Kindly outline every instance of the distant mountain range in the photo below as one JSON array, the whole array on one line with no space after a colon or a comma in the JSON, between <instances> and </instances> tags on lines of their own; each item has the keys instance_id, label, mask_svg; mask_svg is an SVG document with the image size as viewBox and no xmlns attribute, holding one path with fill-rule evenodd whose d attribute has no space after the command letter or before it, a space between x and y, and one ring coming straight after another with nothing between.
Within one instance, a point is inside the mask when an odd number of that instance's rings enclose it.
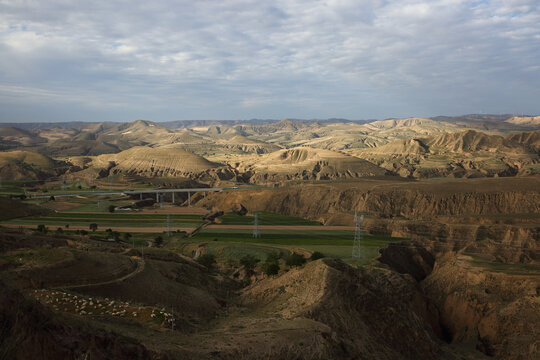
<instances>
[{"instance_id":1,"label":"distant mountain range","mask_svg":"<svg viewBox=\"0 0 540 360\"><path fill-rule=\"evenodd\" d=\"M346 178L390 174L414 178L437 177L520 176L540 173L540 116L517 116L509 115L468 115L456 117L412 118L369 121L354 121L343 119L323 119L301 120L296 119L232 121L200 120L160 123L144 120L124 123L104 122L97 123L3 124L12 126L0 127L0 173L6 178L43 178L66 171L70 173L89 171L105 176L112 174L128 174L146 177L185 177L214 182L223 180L256 183L279 183L289 180L313 180Z\"/></svg>"}]
</instances>

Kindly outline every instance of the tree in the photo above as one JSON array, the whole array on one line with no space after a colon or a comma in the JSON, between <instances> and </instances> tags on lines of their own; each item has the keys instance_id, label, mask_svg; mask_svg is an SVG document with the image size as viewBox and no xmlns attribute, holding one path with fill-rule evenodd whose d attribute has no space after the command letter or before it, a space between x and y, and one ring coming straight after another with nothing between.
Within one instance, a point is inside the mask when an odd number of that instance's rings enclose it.
<instances>
[{"instance_id":1,"label":"tree","mask_svg":"<svg viewBox=\"0 0 540 360\"><path fill-rule=\"evenodd\" d=\"M265 262L263 265L263 270L267 276L276 275L277 275L280 269L280 267L278 263L272 263L274 262L269 263Z\"/></svg>"},{"instance_id":2,"label":"tree","mask_svg":"<svg viewBox=\"0 0 540 360\"><path fill-rule=\"evenodd\" d=\"M45 234L48 232L48 228L43 224L39 224L37 227L37 231Z\"/></svg>"},{"instance_id":3,"label":"tree","mask_svg":"<svg viewBox=\"0 0 540 360\"><path fill-rule=\"evenodd\" d=\"M317 260L325 257L326 256L322 253L318 251L314 251L316 252L313 252L310 258L311 261Z\"/></svg>"},{"instance_id":4,"label":"tree","mask_svg":"<svg viewBox=\"0 0 540 360\"><path fill-rule=\"evenodd\" d=\"M286 264L289 266L298 266L302 265L306 262L306 258L302 255L296 253L292 253L292 254L288 256L286 260Z\"/></svg>"},{"instance_id":5,"label":"tree","mask_svg":"<svg viewBox=\"0 0 540 360\"><path fill-rule=\"evenodd\" d=\"M277 253L269 253L262 267L266 275L269 276L278 274L278 273L280 269L279 261L279 257Z\"/></svg>"},{"instance_id":6,"label":"tree","mask_svg":"<svg viewBox=\"0 0 540 360\"><path fill-rule=\"evenodd\" d=\"M252 255L248 254L247 254L240 259L240 265L242 265L246 271L247 274L252 274L254 269L256 265L260 260Z\"/></svg>"},{"instance_id":7,"label":"tree","mask_svg":"<svg viewBox=\"0 0 540 360\"><path fill-rule=\"evenodd\" d=\"M126 232L126 233L123 234L123 240L126 242L128 242L132 236L131 234Z\"/></svg>"},{"instance_id":8,"label":"tree","mask_svg":"<svg viewBox=\"0 0 540 360\"><path fill-rule=\"evenodd\" d=\"M92 224L89 224L89 229L93 231L94 233L98 228L98 224L94 223L90 223Z\"/></svg>"},{"instance_id":9,"label":"tree","mask_svg":"<svg viewBox=\"0 0 540 360\"><path fill-rule=\"evenodd\" d=\"M109 205L108 210L111 214L112 213L115 211L115 206L113 205Z\"/></svg>"},{"instance_id":10,"label":"tree","mask_svg":"<svg viewBox=\"0 0 540 360\"><path fill-rule=\"evenodd\" d=\"M55 197L51 195L49 199L49 201L55 201Z\"/></svg>"},{"instance_id":11,"label":"tree","mask_svg":"<svg viewBox=\"0 0 540 360\"><path fill-rule=\"evenodd\" d=\"M56 233L59 234L63 234L64 231L63 230L61 227L59 227L56 229Z\"/></svg>"},{"instance_id":12,"label":"tree","mask_svg":"<svg viewBox=\"0 0 540 360\"><path fill-rule=\"evenodd\" d=\"M160 247L163 243L163 238L161 236L157 236L154 240L154 244L156 247Z\"/></svg>"},{"instance_id":13,"label":"tree","mask_svg":"<svg viewBox=\"0 0 540 360\"><path fill-rule=\"evenodd\" d=\"M201 255L196 259L198 263L210 269L213 267L216 262L215 255L213 254L207 253L202 255Z\"/></svg>"}]
</instances>

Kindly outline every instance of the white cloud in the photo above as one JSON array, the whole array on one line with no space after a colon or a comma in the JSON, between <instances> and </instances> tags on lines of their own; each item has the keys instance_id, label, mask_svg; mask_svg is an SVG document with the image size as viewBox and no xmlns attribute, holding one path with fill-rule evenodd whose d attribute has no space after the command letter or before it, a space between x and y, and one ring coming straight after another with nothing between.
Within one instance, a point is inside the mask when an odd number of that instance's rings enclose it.
<instances>
[{"instance_id":1,"label":"white cloud","mask_svg":"<svg viewBox=\"0 0 540 360\"><path fill-rule=\"evenodd\" d=\"M1 2L0 12L0 83L69 93L80 106L77 117L92 107L93 114L109 118L106 104L126 104L126 114L136 117L143 101L156 112L146 117L155 119L265 117L287 111L289 117L330 116L356 118L472 112L479 106L490 112L539 112L538 104L540 75L537 66L540 50L540 7L535 0L506 1L433 0L291 1L262 2L253 0L194 1L96 1L84 3L49 0L45 2ZM10 120L21 112L9 111L9 102L0 111L0 120ZM29 97L24 118L31 116L34 97ZM104 104L102 113L95 112L95 103ZM61 109L61 103L54 102L55 109ZM505 89L510 86L516 89L510 93Z\"/></svg>"}]
</instances>

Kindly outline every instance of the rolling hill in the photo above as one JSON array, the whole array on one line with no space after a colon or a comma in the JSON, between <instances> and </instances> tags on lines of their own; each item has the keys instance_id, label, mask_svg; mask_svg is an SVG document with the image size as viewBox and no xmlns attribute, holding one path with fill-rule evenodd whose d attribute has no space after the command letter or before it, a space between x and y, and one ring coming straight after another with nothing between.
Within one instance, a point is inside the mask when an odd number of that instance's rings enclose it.
<instances>
[{"instance_id":1,"label":"rolling hill","mask_svg":"<svg viewBox=\"0 0 540 360\"><path fill-rule=\"evenodd\" d=\"M183 176L195 173L198 173L221 166L211 162L202 157L181 149L156 148L137 146L113 155L100 155L92 164L93 167L108 169L115 173L124 173L149 177L168 177Z\"/></svg>"},{"instance_id":2,"label":"rolling hill","mask_svg":"<svg viewBox=\"0 0 540 360\"><path fill-rule=\"evenodd\" d=\"M538 136L535 132L514 134L506 136L492 135L472 130L467 130L462 132L446 133L419 139L398 140L376 148L356 150L351 153L405 177L443 177L450 176L454 177L505 176L534 174L540 171L538 155L535 150L538 145Z\"/></svg>"},{"instance_id":3,"label":"rolling hill","mask_svg":"<svg viewBox=\"0 0 540 360\"><path fill-rule=\"evenodd\" d=\"M0 176L5 180L45 179L45 178L56 175L56 169L59 164L52 159L44 155L26 151L10 151L6 152L0 152Z\"/></svg>"},{"instance_id":4,"label":"rolling hill","mask_svg":"<svg viewBox=\"0 0 540 360\"><path fill-rule=\"evenodd\" d=\"M280 182L288 180L327 180L345 178L353 178L367 176L385 175L385 171L377 166L367 161L354 157L328 150L303 147L298 147L290 149L285 149L247 160L239 165L236 169L241 173L253 173L249 181L253 183L271 183Z\"/></svg>"}]
</instances>

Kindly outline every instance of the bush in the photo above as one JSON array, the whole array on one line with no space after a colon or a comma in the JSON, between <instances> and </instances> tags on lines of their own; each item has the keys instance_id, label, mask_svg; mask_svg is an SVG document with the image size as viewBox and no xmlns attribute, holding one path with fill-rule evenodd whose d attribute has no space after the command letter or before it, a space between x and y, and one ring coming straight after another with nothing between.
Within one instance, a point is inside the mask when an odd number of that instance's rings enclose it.
<instances>
[{"instance_id":1,"label":"bush","mask_svg":"<svg viewBox=\"0 0 540 360\"><path fill-rule=\"evenodd\" d=\"M264 272L267 276L275 275L279 273L280 268L279 263L279 258L278 254L274 253L269 253L266 260L262 267Z\"/></svg>"},{"instance_id":2,"label":"bush","mask_svg":"<svg viewBox=\"0 0 540 360\"><path fill-rule=\"evenodd\" d=\"M163 238L161 236L157 236L154 240L154 244L156 247L160 247L163 243Z\"/></svg>"},{"instance_id":3,"label":"bush","mask_svg":"<svg viewBox=\"0 0 540 360\"><path fill-rule=\"evenodd\" d=\"M269 276L273 275L277 275L280 269L280 267L278 263L272 263L274 262L269 263L265 262L263 265L263 270L265 274Z\"/></svg>"},{"instance_id":4,"label":"bush","mask_svg":"<svg viewBox=\"0 0 540 360\"><path fill-rule=\"evenodd\" d=\"M244 256L240 259L240 265L242 265L248 274L251 274L255 268L256 265L260 260L252 255L249 254Z\"/></svg>"},{"instance_id":5,"label":"bush","mask_svg":"<svg viewBox=\"0 0 540 360\"><path fill-rule=\"evenodd\" d=\"M325 257L326 256L322 253L318 251L314 251L316 252L313 252L310 258L311 261L317 260Z\"/></svg>"},{"instance_id":6,"label":"bush","mask_svg":"<svg viewBox=\"0 0 540 360\"><path fill-rule=\"evenodd\" d=\"M213 267L216 262L215 255L213 254L207 253L198 257L196 260L198 263L210 269Z\"/></svg>"},{"instance_id":7,"label":"bush","mask_svg":"<svg viewBox=\"0 0 540 360\"><path fill-rule=\"evenodd\" d=\"M292 267L293 266L298 266L302 265L306 262L306 258L302 255L296 253L292 253L291 255L287 257L286 262L287 265Z\"/></svg>"}]
</instances>

